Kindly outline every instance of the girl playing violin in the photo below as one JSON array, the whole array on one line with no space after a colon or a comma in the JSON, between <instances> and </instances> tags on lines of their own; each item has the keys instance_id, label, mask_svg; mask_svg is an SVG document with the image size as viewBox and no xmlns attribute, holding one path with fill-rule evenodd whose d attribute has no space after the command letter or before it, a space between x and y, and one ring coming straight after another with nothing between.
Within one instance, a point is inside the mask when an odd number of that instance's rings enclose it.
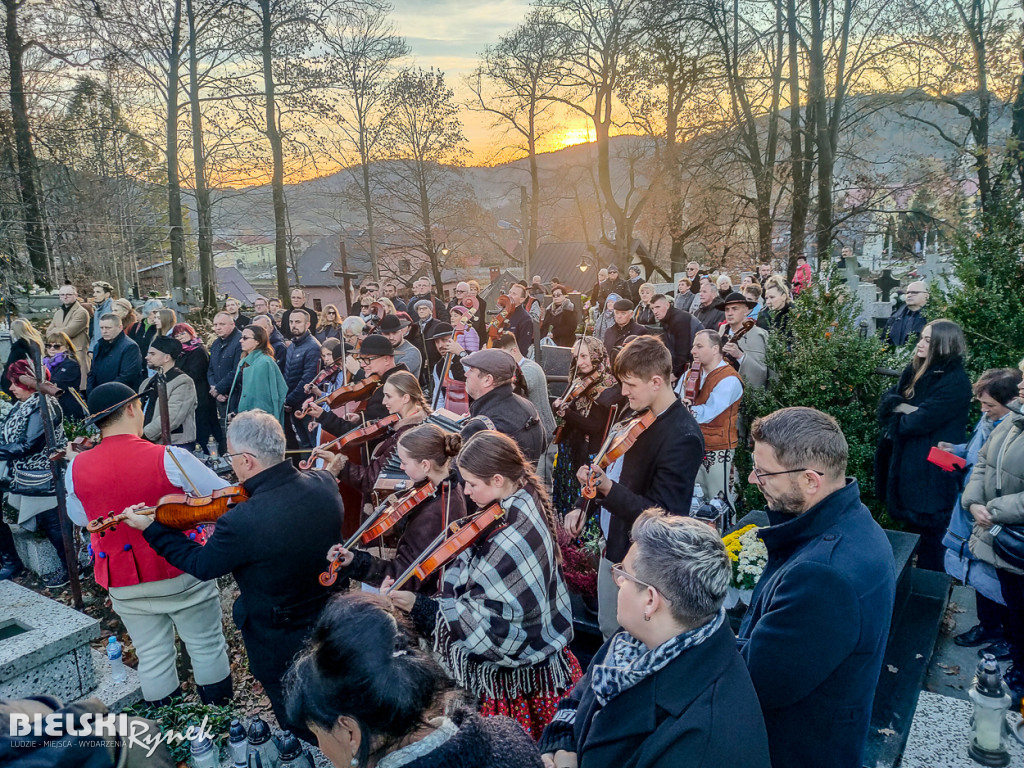
<instances>
[{"instance_id":1,"label":"girl playing violin","mask_svg":"<svg viewBox=\"0 0 1024 768\"><path fill-rule=\"evenodd\" d=\"M451 466L451 459L458 454L462 441L458 434L446 432L435 424L423 424L402 433L397 442L397 453L403 470L414 484L427 483L435 490L401 518L401 534L393 560L378 558L363 550L346 550L341 543L333 546L327 554L328 561L340 560L341 568L348 568L346 576L377 587L385 577L394 578L406 570L451 522L466 516L465 493ZM413 576L414 592L430 595L437 593L439 581L437 572L422 582Z\"/></svg>"},{"instance_id":2,"label":"girl playing violin","mask_svg":"<svg viewBox=\"0 0 1024 768\"><path fill-rule=\"evenodd\" d=\"M563 516L572 509L579 496L579 485L575 475L580 467L589 463L591 457L599 450L612 419L612 414L623 400L617 382L612 374L606 347L594 336L583 336L573 347L574 362L573 366L574 376L565 394L551 403L555 413L564 420L560 431L552 486L555 509Z\"/></svg>"},{"instance_id":3,"label":"girl playing violin","mask_svg":"<svg viewBox=\"0 0 1024 768\"><path fill-rule=\"evenodd\" d=\"M431 412L417 378L405 370L390 375L383 386L383 404L389 414L399 414L401 419L392 429L391 434L375 446L366 465L351 463L343 453L335 455L315 450L311 459L320 458L330 460L327 468L343 483L363 493L364 506L371 503L371 494L375 483L384 465L394 452L399 439L404 432L422 423Z\"/></svg>"},{"instance_id":4,"label":"girl playing violin","mask_svg":"<svg viewBox=\"0 0 1024 768\"><path fill-rule=\"evenodd\" d=\"M440 664L459 686L479 697L483 716L504 715L514 718L536 739L553 716L556 706L581 675L580 665L568 648L572 635L572 612L560 567L561 555L557 542L555 515L546 493L533 468L511 437L491 430L475 433L461 449L456 461L470 499L482 510L497 502L505 514L446 567L438 598L402 590L389 593L396 607L409 613L419 632L430 636ZM387 589L393 581L386 578L381 587Z\"/></svg>"}]
</instances>

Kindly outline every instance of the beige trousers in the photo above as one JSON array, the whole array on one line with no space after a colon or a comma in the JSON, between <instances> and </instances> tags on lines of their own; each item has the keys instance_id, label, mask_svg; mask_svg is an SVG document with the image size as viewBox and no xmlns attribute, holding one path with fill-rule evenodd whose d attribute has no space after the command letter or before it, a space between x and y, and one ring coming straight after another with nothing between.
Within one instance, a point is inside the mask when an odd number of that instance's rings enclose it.
<instances>
[{"instance_id":1,"label":"beige trousers","mask_svg":"<svg viewBox=\"0 0 1024 768\"><path fill-rule=\"evenodd\" d=\"M208 685L223 680L231 672L222 627L222 614L216 581L201 582L186 573L174 578L124 587L116 587L109 590L113 608L122 620L133 643L139 660L138 667L144 699L151 701L161 699L175 691L179 684L176 666L175 630L185 645L192 663L195 682L199 685Z\"/></svg>"},{"instance_id":2,"label":"beige trousers","mask_svg":"<svg viewBox=\"0 0 1024 768\"><path fill-rule=\"evenodd\" d=\"M735 487L732 481L734 449L723 450L706 452L696 477L696 482L703 490L705 499L712 499L719 496L727 501L731 509L735 510ZM727 525L733 521L726 521Z\"/></svg>"}]
</instances>

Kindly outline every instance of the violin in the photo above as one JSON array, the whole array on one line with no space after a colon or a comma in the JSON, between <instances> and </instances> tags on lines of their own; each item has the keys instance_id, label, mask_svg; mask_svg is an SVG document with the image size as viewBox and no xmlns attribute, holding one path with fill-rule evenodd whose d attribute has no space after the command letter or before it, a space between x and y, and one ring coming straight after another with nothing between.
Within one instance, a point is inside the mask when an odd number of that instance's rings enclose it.
<instances>
[{"instance_id":1,"label":"violin","mask_svg":"<svg viewBox=\"0 0 1024 768\"><path fill-rule=\"evenodd\" d=\"M320 406L326 403L328 407L332 408L346 403L364 400L373 394L380 384L380 376L376 374L371 374L360 381L340 387L330 392L305 402L301 408L294 414L298 418L303 418L309 415L310 405L316 405Z\"/></svg>"},{"instance_id":2,"label":"violin","mask_svg":"<svg viewBox=\"0 0 1024 768\"><path fill-rule=\"evenodd\" d=\"M340 363L333 363L333 364L325 368L320 372L316 376L306 387L306 391L310 391L312 387L317 387L326 380L337 373L341 368Z\"/></svg>"},{"instance_id":3,"label":"violin","mask_svg":"<svg viewBox=\"0 0 1024 768\"><path fill-rule=\"evenodd\" d=\"M207 496L192 496L188 494L170 494L162 497L156 505L138 510L135 514L144 515L154 515L157 521L171 528L184 531L202 524L214 523L231 508L249 498L249 493L241 486L230 486L214 491ZM126 519L127 515L123 513L113 514L88 522L86 529L91 533L97 533L103 536L105 531L114 527Z\"/></svg>"},{"instance_id":4,"label":"violin","mask_svg":"<svg viewBox=\"0 0 1024 768\"><path fill-rule=\"evenodd\" d=\"M488 348L492 348L494 342L506 328L512 311L512 300L506 295L499 295L496 301L501 310L493 319L488 327Z\"/></svg>"},{"instance_id":5,"label":"violin","mask_svg":"<svg viewBox=\"0 0 1024 768\"><path fill-rule=\"evenodd\" d=\"M647 410L612 429L607 440L601 450L595 457L591 464L591 469L586 483L582 488L582 495L588 499L593 499L597 496L595 466L603 470L619 459L633 446L640 435L656 421L657 416L652 410Z\"/></svg>"},{"instance_id":6,"label":"violin","mask_svg":"<svg viewBox=\"0 0 1024 768\"><path fill-rule=\"evenodd\" d=\"M589 374L581 378L577 378L571 381L565 392L559 399L558 413L563 416L568 406L574 401L583 395L595 384L600 380L600 371L594 370ZM557 444L560 443L563 430L564 430L564 423L558 426L551 441Z\"/></svg>"},{"instance_id":7,"label":"violin","mask_svg":"<svg viewBox=\"0 0 1024 768\"><path fill-rule=\"evenodd\" d=\"M432 481L428 480L423 484L412 489L384 509L376 522L364 531L361 537L362 544L367 545L393 528L411 511L436 493L437 488Z\"/></svg>"},{"instance_id":8,"label":"violin","mask_svg":"<svg viewBox=\"0 0 1024 768\"><path fill-rule=\"evenodd\" d=\"M702 366L699 361L694 360L691 365L690 369L686 376L685 382L684 397L686 401L692 403L698 394L699 388L700 377Z\"/></svg>"},{"instance_id":9,"label":"violin","mask_svg":"<svg viewBox=\"0 0 1024 768\"><path fill-rule=\"evenodd\" d=\"M378 330L379 326L387 311L385 305L378 301L374 301L370 306L371 316L365 320L366 326L363 334L368 335Z\"/></svg>"},{"instance_id":10,"label":"violin","mask_svg":"<svg viewBox=\"0 0 1024 768\"><path fill-rule=\"evenodd\" d=\"M397 498L393 495L380 504L349 539L341 545L344 549L348 550L359 540L366 546L395 526L401 519L436 492L436 486L430 480L401 496ZM328 587L334 584L341 566L341 559L339 558L331 562L327 570L318 577L321 585Z\"/></svg>"},{"instance_id":11,"label":"violin","mask_svg":"<svg viewBox=\"0 0 1024 768\"><path fill-rule=\"evenodd\" d=\"M507 525L507 512L497 501L484 510L451 523L385 592L387 594L401 587L414 576L422 581L447 564L480 540L486 540L499 530Z\"/></svg>"},{"instance_id":12,"label":"violin","mask_svg":"<svg viewBox=\"0 0 1024 768\"><path fill-rule=\"evenodd\" d=\"M90 449L96 446L98 442L86 437L78 437L68 443L66 448L53 452L49 457L49 461L57 461L63 459L70 453L82 452Z\"/></svg>"},{"instance_id":13,"label":"violin","mask_svg":"<svg viewBox=\"0 0 1024 768\"><path fill-rule=\"evenodd\" d=\"M719 349L722 355L734 368L738 368L738 362L731 356L724 353L724 346L729 343L737 343L741 339L756 325L756 321L752 318L747 317L743 322L740 329L728 336L724 333L721 334Z\"/></svg>"},{"instance_id":14,"label":"violin","mask_svg":"<svg viewBox=\"0 0 1024 768\"><path fill-rule=\"evenodd\" d=\"M395 413L385 417L369 422L361 427L354 429L335 439L318 446L318 450L330 450L337 453L349 446L361 445L382 435L391 427L401 420L401 414ZM312 465L313 457L299 461L299 469L308 470Z\"/></svg>"}]
</instances>

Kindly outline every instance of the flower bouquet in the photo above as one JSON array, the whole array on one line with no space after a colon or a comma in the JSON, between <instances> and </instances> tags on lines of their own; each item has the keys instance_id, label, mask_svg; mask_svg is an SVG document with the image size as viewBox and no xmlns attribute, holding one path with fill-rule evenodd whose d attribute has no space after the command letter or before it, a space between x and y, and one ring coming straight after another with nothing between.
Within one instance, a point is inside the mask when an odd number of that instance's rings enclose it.
<instances>
[{"instance_id":1,"label":"flower bouquet","mask_svg":"<svg viewBox=\"0 0 1024 768\"><path fill-rule=\"evenodd\" d=\"M755 525L748 525L723 537L723 541L732 566L732 577L725 606L730 609L739 603L749 605L751 594L767 563L768 555L765 545L757 535L759 528Z\"/></svg>"}]
</instances>

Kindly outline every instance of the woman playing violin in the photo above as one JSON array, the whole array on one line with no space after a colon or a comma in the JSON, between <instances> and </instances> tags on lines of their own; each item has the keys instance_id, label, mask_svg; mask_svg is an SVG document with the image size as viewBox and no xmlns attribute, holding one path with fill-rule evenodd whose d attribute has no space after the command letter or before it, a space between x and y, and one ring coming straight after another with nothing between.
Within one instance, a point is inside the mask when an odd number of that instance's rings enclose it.
<instances>
[{"instance_id":1,"label":"woman playing violin","mask_svg":"<svg viewBox=\"0 0 1024 768\"><path fill-rule=\"evenodd\" d=\"M427 483L434 490L401 518L402 530L393 560L378 558L363 550L346 550L341 543L331 548L327 556L329 561L340 560L341 567L346 568L348 577L378 587L385 577L393 579L406 570L451 522L466 516L465 492L451 465L451 459L458 454L462 441L460 435L446 432L435 424L423 424L406 431L398 438L397 451L402 469L416 486ZM413 591L430 596L436 593L439 583L438 572L421 581L413 577ZM327 470L334 471L334 461Z\"/></svg>"},{"instance_id":2,"label":"woman playing violin","mask_svg":"<svg viewBox=\"0 0 1024 768\"><path fill-rule=\"evenodd\" d=\"M546 493L533 468L510 437L490 430L477 433L465 443L456 461L469 497L481 509L498 502L505 514L446 567L437 599L401 589L389 593L395 605L409 614L420 633L431 636L437 660L459 686L479 697L484 716L505 715L516 719L536 740L562 698L581 675L579 663L567 647L572 635L572 614L560 567L561 556L556 537L556 518ZM381 584L385 589L391 585L391 578Z\"/></svg>"},{"instance_id":3,"label":"woman playing violin","mask_svg":"<svg viewBox=\"0 0 1024 768\"><path fill-rule=\"evenodd\" d=\"M384 465L394 452L402 434L423 422L430 413L425 397L417 379L406 370L391 375L383 386L383 404L389 414L399 414L401 419L392 429L391 433L377 444L371 453L369 462L365 465L352 463L342 454L330 460L340 482L361 492L365 504L371 502L371 494L378 476ZM314 451L314 457L324 457L319 452Z\"/></svg>"},{"instance_id":4,"label":"woman playing violin","mask_svg":"<svg viewBox=\"0 0 1024 768\"><path fill-rule=\"evenodd\" d=\"M579 495L579 485L576 479L576 471L588 462L601 446L610 423L613 412L623 400L617 383L611 372L606 348L596 337L585 336L573 346L573 377L565 394L553 402L552 407L563 420L553 476L554 507L562 516L572 508Z\"/></svg>"}]
</instances>

